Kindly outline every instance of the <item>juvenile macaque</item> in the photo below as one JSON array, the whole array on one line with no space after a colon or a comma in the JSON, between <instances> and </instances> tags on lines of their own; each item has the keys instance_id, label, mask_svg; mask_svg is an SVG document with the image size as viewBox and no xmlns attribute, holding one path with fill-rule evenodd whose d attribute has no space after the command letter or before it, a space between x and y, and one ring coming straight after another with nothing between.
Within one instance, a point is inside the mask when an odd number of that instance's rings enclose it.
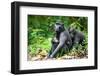
<instances>
[{"instance_id":1,"label":"juvenile macaque","mask_svg":"<svg viewBox=\"0 0 100 76\"><path fill-rule=\"evenodd\" d=\"M68 30L70 34L72 41L72 43L73 45L78 44L82 44L83 41L85 37L83 33L79 31L74 28L70 27Z\"/></svg>"}]
</instances>

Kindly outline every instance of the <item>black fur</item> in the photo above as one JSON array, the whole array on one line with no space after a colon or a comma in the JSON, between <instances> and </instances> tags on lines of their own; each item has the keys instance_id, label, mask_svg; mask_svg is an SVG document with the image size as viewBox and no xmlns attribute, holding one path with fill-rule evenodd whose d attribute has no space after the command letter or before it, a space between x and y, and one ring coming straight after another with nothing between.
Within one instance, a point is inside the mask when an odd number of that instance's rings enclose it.
<instances>
[{"instance_id":1,"label":"black fur","mask_svg":"<svg viewBox=\"0 0 100 76\"><path fill-rule=\"evenodd\" d=\"M72 44L72 40L69 33L67 29L64 28L64 24L62 23L56 23L54 28L56 33L56 35L52 40L52 45L49 55L48 53L48 58L52 58L56 56L55 55L60 51L58 50L62 50L61 49L66 47L67 50L71 48Z\"/></svg>"},{"instance_id":2,"label":"black fur","mask_svg":"<svg viewBox=\"0 0 100 76\"><path fill-rule=\"evenodd\" d=\"M73 44L72 42L73 46L76 44L82 44L82 43L85 38L84 34L82 32L78 31L75 29L71 27L70 26L68 30L69 32L71 37Z\"/></svg>"}]
</instances>

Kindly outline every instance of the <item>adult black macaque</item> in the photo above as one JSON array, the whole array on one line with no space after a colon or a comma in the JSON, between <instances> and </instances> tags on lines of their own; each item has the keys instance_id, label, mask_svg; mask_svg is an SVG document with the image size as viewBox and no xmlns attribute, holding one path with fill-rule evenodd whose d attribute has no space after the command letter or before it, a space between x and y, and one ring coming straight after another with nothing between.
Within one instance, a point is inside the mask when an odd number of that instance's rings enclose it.
<instances>
[{"instance_id":1,"label":"adult black macaque","mask_svg":"<svg viewBox=\"0 0 100 76\"><path fill-rule=\"evenodd\" d=\"M78 44L82 44L83 40L84 42L85 37L83 33L75 29L76 28L69 27L68 30L72 40L72 44L73 46Z\"/></svg>"},{"instance_id":2,"label":"adult black macaque","mask_svg":"<svg viewBox=\"0 0 100 76\"><path fill-rule=\"evenodd\" d=\"M72 41L69 33L67 29L64 28L64 24L60 22L56 22L58 23L55 23L54 30L55 28L56 35L52 40L52 46L50 52L51 53L49 53L47 58L51 58L55 57L55 56L59 51L60 50L63 48L66 48L66 50L70 49L72 45Z\"/></svg>"}]
</instances>

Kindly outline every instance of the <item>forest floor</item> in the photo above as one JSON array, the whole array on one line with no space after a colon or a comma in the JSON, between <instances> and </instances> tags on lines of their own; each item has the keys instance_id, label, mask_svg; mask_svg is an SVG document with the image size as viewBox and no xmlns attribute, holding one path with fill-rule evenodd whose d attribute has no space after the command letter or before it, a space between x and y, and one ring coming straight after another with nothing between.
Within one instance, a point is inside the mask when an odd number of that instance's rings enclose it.
<instances>
[{"instance_id":1,"label":"forest floor","mask_svg":"<svg viewBox=\"0 0 100 76\"><path fill-rule=\"evenodd\" d=\"M71 55L66 55L66 54L60 57L54 58L47 58L47 53L45 52L41 52L37 54L38 55L33 56L30 54L28 54L28 61L35 61L48 60L64 60L68 59L66 60L71 59L84 59L88 58L88 55L81 56Z\"/></svg>"}]
</instances>

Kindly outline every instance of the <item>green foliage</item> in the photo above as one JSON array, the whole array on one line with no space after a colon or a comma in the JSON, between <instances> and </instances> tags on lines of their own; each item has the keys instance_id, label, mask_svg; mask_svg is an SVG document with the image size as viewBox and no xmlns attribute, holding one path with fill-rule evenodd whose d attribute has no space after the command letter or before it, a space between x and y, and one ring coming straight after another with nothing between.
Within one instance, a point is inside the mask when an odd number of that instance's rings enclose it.
<instances>
[{"instance_id":1,"label":"green foliage","mask_svg":"<svg viewBox=\"0 0 100 76\"><path fill-rule=\"evenodd\" d=\"M88 18L86 17L79 17L63 16L42 16L32 15L28 15L28 53L31 53L32 56L35 56L40 50L43 51L49 52L49 51L51 47L51 40L54 34L55 33L53 29L54 29L54 26L55 22L59 20L63 22L65 27L68 28L70 26L74 27L80 31L82 31L85 35L85 40L82 47L80 44L80 47L77 48L79 49L73 48L71 52L70 50L69 53L67 52L61 51L61 53L58 53L60 54L56 56L59 57L63 55L64 54L70 54L70 56L73 51L76 52L74 53L81 51L79 52L86 51L87 53L87 47L88 43L87 45L88 40L87 42L88 38L87 27Z\"/></svg>"}]
</instances>

